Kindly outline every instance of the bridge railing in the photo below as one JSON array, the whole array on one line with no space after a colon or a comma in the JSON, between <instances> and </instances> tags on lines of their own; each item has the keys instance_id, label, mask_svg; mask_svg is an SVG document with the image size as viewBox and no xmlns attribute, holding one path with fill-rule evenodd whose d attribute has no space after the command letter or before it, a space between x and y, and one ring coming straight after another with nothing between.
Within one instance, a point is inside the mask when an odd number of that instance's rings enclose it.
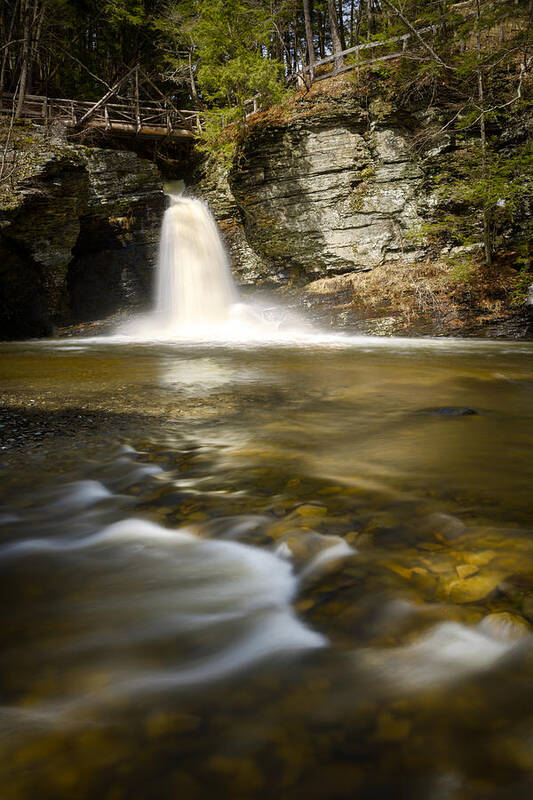
<instances>
[{"instance_id":1,"label":"bridge railing","mask_svg":"<svg viewBox=\"0 0 533 800\"><path fill-rule=\"evenodd\" d=\"M439 25L432 25L419 29L415 32L410 32L383 40L378 40L359 44L316 60L312 66L306 65L288 75L286 79L287 86L294 83L302 87L347 72L381 62L402 57L407 54L409 42L413 39L417 42L418 37L428 34L433 35L439 31ZM261 110L261 97L259 93L244 102L246 117ZM379 55L379 50L396 44L400 46L397 50ZM337 67L333 62L342 61L342 66ZM332 69L320 69L333 63ZM348 63L344 62L347 57L350 59Z\"/></svg>"},{"instance_id":2,"label":"bridge railing","mask_svg":"<svg viewBox=\"0 0 533 800\"><path fill-rule=\"evenodd\" d=\"M313 67L305 66L301 72L311 77L313 82L328 78L338 74L356 69L386 60L401 57L406 54L409 41L422 35L437 33L439 26L433 25L416 30L416 34L410 32L383 40L379 40L362 43L346 49L335 54L331 54L314 62ZM317 68L336 61L340 59L344 61L347 56L354 57L354 59L341 67L335 67L330 71L316 75ZM395 52L377 56L374 51L397 44L401 47ZM289 77L293 80L302 73L295 73ZM358 58L363 53L363 59ZM367 54L367 50L369 58L364 58Z\"/></svg>"},{"instance_id":3,"label":"bridge railing","mask_svg":"<svg viewBox=\"0 0 533 800\"><path fill-rule=\"evenodd\" d=\"M195 110L179 110L166 103L144 103L138 106L134 103L107 103L98 108L91 116L87 126L110 130L114 129L136 133L151 132L157 134L197 135L202 131L201 113ZM51 98L26 94L19 116L46 124L56 121L75 127L89 111L95 107L95 102L61 98ZM0 108L0 113L11 113L16 99L13 94L3 93Z\"/></svg>"}]
</instances>

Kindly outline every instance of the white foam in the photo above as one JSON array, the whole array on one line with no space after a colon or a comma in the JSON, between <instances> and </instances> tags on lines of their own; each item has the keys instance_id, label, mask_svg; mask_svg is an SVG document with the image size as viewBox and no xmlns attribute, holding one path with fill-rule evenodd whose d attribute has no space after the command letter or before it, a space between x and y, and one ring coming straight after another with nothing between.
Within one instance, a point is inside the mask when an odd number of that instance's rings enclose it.
<instances>
[{"instance_id":1,"label":"white foam","mask_svg":"<svg viewBox=\"0 0 533 800\"><path fill-rule=\"evenodd\" d=\"M171 542L175 544L195 539L194 535L181 531L172 531L139 519L131 518L113 524L94 534L78 538L44 538L23 540L7 544L0 548L0 555L23 555L27 553L42 553L75 551L100 546L118 544L126 542L135 543Z\"/></svg>"},{"instance_id":2,"label":"white foam","mask_svg":"<svg viewBox=\"0 0 533 800\"><path fill-rule=\"evenodd\" d=\"M253 631L240 640L238 644L220 652L212 659L196 663L183 670L169 670L147 673L133 680L126 682L122 688L125 691L157 691L162 689L183 687L220 679L246 668L266 658L281 654L322 647L326 644L325 638L302 625L293 615L282 609L269 612Z\"/></svg>"},{"instance_id":3,"label":"white foam","mask_svg":"<svg viewBox=\"0 0 533 800\"><path fill-rule=\"evenodd\" d=\"M78 512L110 497L111 493L103 484L95 480L83 480L64 485L58 498L51 503L46 504L42 510L46 513L49 512L54 513L58 511L71 514Z\"/></svg>"},{"instance_id":4,"label":"white foam","mask_svg":"<svg viewBox=\"0 0 533 800\"><path fill-rule=\"evenodd\" d=\"M30 553L91 551L91 560L80 560L81 567L88 562L96 570L91 591L85 601L81 593L72 611L72 624L65 639L55 643L47 658L60 659L81 652L87 653L86 670L101 668L108 676L107 685L100 690L49 699L52 717L63 714L75 716L78 710L131 693L143 693L171 687L179 688L222 678L269 657L322 647L327 643L324 637L305 626L295 615L291 603L298 585L291 566L271 553L233 541L201 539L184 529L170 530L148 521L132 518L115 523L91 535L72 540L56 538L27 540L8 546L11 554L21 557ZM199 636L199 655L192 661L176 647L176 663L169 662L163 669L147 669L142 659L137 661L138 646L162 639L167 642L185 633ZM105 573L102 586L106 591L99 590L99 557ZM70 569L76 569L76 561L70 559ZM136 607L135 616L128 612Z\"/></svg>"},{"instance_id":5,"label":"white foam","mask_svg":"<svg viewBox=\"0 0 533 800\"><path fill-rule=\"evenodd\" d=\"M489 635L478 627L472 628L453 622L446 622L438 625L412 643L394 648L362 650L358 658L377 675L393 686L409 690L422 689L454 682L488 669L511 652L514 645Z\"/></svg>"},{"instance_id":6,"label":"white foam","mask_svg":"<svg viewBox=\"0 0 533 800\"><path fill-rule=\"evenodd\" d=\"M6 525L15 523L20 522L21 518L18 514L7 513L0 513L0 525Z\"/></svg>"},{"instance_id":7,"label":"white foam","mask_svg":"<svg viewBox=\"0 0 533 800\"><path fill-rule=\"evenodd\" d=\"M319 572L327 565L350 556L356 552L346 541L339 537L326 537L332 539L338 539L338 541L333 541L314 557L309 564L305 567L300 576L302 578L307 577L311 574Z\"/></svg>"}]
</instances>

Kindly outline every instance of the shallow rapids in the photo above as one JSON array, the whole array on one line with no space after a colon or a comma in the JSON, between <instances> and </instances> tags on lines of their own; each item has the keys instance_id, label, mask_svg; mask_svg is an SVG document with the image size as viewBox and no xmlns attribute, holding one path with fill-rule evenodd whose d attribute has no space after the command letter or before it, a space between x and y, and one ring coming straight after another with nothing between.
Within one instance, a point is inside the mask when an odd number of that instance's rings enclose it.
<instances>
[{"instance_id":1,"label":"shallow rapids","mask_svg":"<svg viewBox=\"0 0 533 800\"><path fill-rule=\"evenodd\" d=\"M76 576L76 599L64 608L64 598L47 603L45 625L50 628L67 626L59 647L56 642L37 642L22 654L8 651L3 657L53 665L61 677L57 697L48 697L45 703L25 706L21 717L41 720L48 714L52 725L75 723L77 713L129 694L138 698L156 690L192 686L223 678L263 659L325 645L325 638L309 630L296 619L290 604L297 585L289 565L267 552L238 543L203 539L183 529L171 530L141 519L128 518L99 529L95 507L104 498L120 506L120 499L82 483L72 485L44 511L45 518L63 535L37 539L22 537L27 525L23 514L16 522L17 539L0 547L0 572L41 575L43 581L62 583L65 570ZM158 669L139 654L139 648L175 652L167 665ZM77 535L64 523L65 511L74 512L77 506L77 529L85 525L84 535ZM91 684L92 671L103 671L100 686ZM10 721L16 716L17 706L2 709ZM40 609L33 609L31 621L38 624ZM85 497L85 508L80 507L80 498Z\"/></svg>"},{"instance_id":2,"label":"shallow rapids","mask_svg":"<svg viewBox=\"0 0 533 800\"><path fill-rule=\"evenodd\" d=\"M533 755L533 555L531 525L531 453L533 446L533 349L528 343L349 341L302 347L126 344L81 339L1 345L0 581L5 621L0 634L0 779L5 800L57 800L202 798L389 798L470 800L529 797Z\"/></svg>"}]
</instances>

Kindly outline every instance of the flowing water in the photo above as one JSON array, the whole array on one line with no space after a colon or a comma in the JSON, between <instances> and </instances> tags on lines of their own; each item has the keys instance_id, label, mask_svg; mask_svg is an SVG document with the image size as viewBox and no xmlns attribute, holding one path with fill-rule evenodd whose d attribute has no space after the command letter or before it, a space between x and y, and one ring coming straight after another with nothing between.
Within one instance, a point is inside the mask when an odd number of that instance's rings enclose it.
<instances>
[{"instance_id":1,"label":"flowing water","mask_svg":"<svg viewBox=\"0 0 533 800\"><path fill-rule=\"evenodd\" d=\"M274 341L284 343L322 339L336 340L335 336L318 333L302 320L280 308L268 308L257 302L245 304L241 302L231 274L229 262L215 221L207 205L198 199L170 194L170 203L163 217L155 285L154 309L150 314L136 318L122 325L112 340L141 341L190 340L195 341L244 343Z\"/></svg>"},{"instance_id":2,"label":"flowing water","mask_svg":"<svg viewBox=\"0 0 533 800\"><path fill-rule=\"evenodd\" d=\"M133 325L159 325L157 342L129 341L123 331L112 340L69 339L0 345L1 392L4 403L0 497L0 566L4 620L0 635L0 777L2 799L161 800L180 798L418 798L432 800L530 797L533 765L533 555L531 526L533 425L531 343L353 338L298 333L281 342L223 342L192 341L190 319L165 320L163 292L157 316ZM179 341L169 341L168 326L184 334ZM230 282L225 309L236 302Z\"/></svg>"},{"instance_id":3,"label":"flowing water","mask_svg":"<svg viewBox=\"0 0 533 800\"><path fill-rule=\"evenodd\" d=\"M156 290L156 305L155 314L160 317L172 333L175 327L194 329L201 324L227 325L230 307L237 302L237 295L232 280L228 260L214 220L202 202L198 200L174 197L164 216L162 228Z\"/></svg>"}]
</instances>

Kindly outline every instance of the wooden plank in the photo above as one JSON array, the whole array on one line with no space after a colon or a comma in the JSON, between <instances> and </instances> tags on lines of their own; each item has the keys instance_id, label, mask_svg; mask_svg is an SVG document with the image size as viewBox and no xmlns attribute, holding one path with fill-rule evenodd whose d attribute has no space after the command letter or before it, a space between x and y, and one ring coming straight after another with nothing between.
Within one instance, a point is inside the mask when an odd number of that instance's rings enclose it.
<instances>
[{"instance_id":1,"label":"wooden plank","mask_svg":"<svg viewBox=\"0 0 533 800\"><path fill-rule=\"evenodd\" d=\"M79 126L83 126L99 108L103 106L109 99L115 95L120 88L136 69L132 68L129 72L124 75L121 79L112 86L110 90L85 113L79 122Z\"/></svg>"},{"instance_id":2,"label":"wooden plank","mask_svg":"<svg viewBox=\"0 0 533 800\"><path fill-rule=\"evenodd\" d=\"M145 126L143 125L137 135L142 136L155 138L166 137L173 138L192 139L196 138L195 133L188 128L174 129L169 133L167 126ZM136 125L133 121L131 124L124 123L112 122L108 130L111 132L122 133L134 136L137 132ZM98 129L105 129L105 125L101 122L97 121L90 121L87 128Z\"/></svg>"}]
</instances>

